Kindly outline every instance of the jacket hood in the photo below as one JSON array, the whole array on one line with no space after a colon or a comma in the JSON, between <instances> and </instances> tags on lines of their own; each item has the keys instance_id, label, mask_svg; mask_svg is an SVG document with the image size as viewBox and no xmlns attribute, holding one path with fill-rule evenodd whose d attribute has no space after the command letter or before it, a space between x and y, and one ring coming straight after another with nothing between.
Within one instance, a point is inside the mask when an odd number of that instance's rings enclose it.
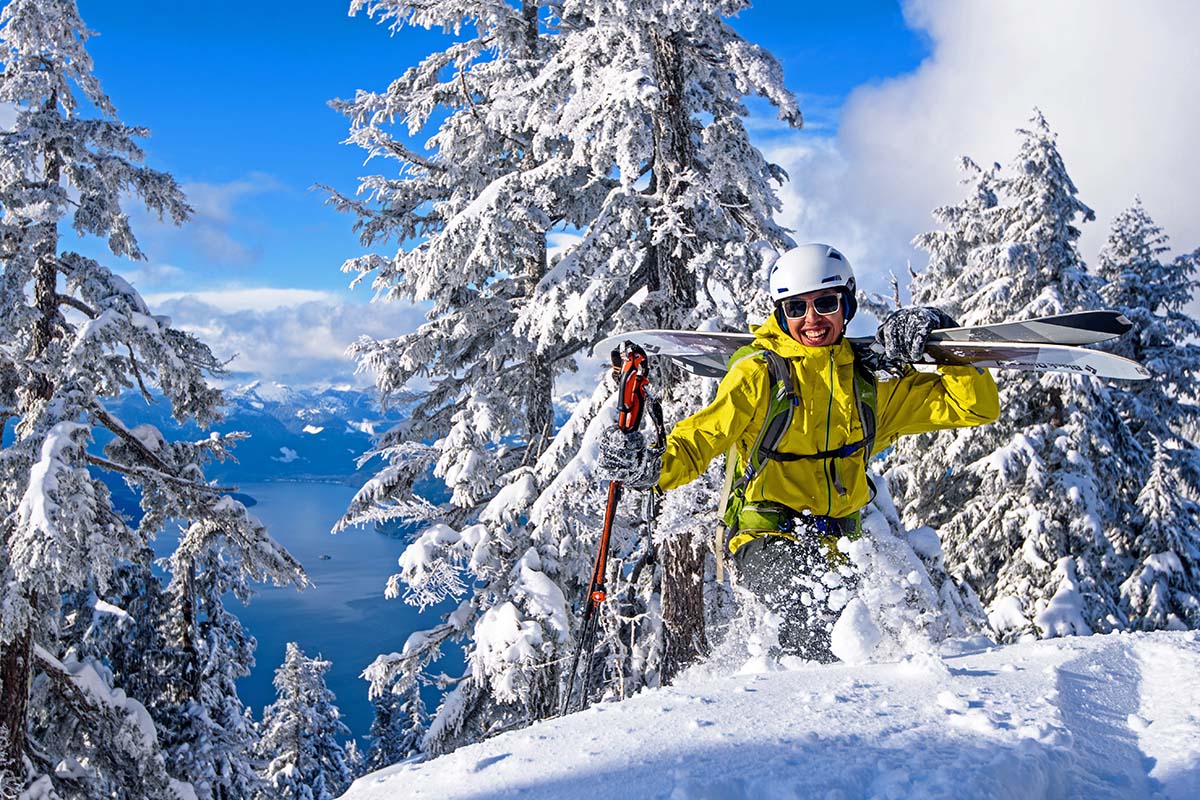
<instances>
[{"instance_id":1,"label":"jacket hood","mask_svg":"<svg viewBox=\"0 0 1200 800\"><path fill-rule=\"evenodd\" d=\"M834 345L828 346L814 347L802 344L780 327L777 317L772 313L761 325L750 325L749 332L755 337L754 346L772 350L788 359L809 359L816 357L827 360L832 349L836 364L840 364L853 362L853 352L848 340L844 337Z\"/></svg>"}]
</instances>

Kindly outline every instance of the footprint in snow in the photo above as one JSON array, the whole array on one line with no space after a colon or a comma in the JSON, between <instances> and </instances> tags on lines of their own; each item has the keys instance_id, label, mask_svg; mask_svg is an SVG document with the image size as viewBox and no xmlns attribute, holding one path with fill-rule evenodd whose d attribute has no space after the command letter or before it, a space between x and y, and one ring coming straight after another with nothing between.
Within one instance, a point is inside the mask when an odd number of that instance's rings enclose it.
<instances>
[{"instance_id":1,"label":"footprint in snow","mask_svg":"<svg viewBox=\"0 0 1200 800\"><path fill-rule=\"evenodd\" d=\"M506 753L481 759L474 765L473 770L475 772L480 772L490 766L509 757L512 754Z\"/></svg>"}]
</instances>

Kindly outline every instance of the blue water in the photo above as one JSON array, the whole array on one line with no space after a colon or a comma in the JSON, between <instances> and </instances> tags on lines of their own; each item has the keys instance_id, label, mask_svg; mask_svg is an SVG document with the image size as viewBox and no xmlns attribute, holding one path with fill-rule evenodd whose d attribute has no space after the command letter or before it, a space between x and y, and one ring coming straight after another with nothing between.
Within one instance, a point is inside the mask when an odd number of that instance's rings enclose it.
<instances>
[{"instance_id":1,"label":"blue water","mask_svg":"<svg viewBox=\"0 0 1200 800\"><path fill-rule=\"evenodd\" d=\"M359 676L378 654L399 651L411 632L438 623L441 611L432 609L423 613L399 599L385 599L384 590L388 577L399 571L397 560L406 542L368 529L353 529L335 535L328 533L354 496L354 488L335 484L274 482L242 484L238 489L258 502L248 510L264 523L271 534L302 563L314 585L301 592L292 587L261 587L247 607L231 599L228 605L257 640L256 665L251 675L239 681L239 694L259 719L264 706L274 701L273 675L283 659L287 643L295 640L309 657L320 655L333 663L325 678L354 737L367 736L372 718L367 682ZM452 672L461 665L461 658L452 657L446 670Z\"/></svg>"}]
</instances>

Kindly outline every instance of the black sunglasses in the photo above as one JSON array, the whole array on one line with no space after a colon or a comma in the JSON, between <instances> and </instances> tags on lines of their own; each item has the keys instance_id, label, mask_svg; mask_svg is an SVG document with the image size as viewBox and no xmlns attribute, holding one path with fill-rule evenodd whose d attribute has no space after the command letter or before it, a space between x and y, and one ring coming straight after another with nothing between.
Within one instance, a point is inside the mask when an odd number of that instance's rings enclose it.
<instances>
[{"instance_id":1,"label":"black sunglasses","mask_svg":"<svg viewBox=\"0 0 1200 800\"><path fill-rule=\"evenodd\" d=\"M841 306L841 296L836 294L818 296L810 302L817 314L827 316L836 314ZM796 319L805 317L810 301L804 299L792 298L781 301L784 315L789 318Z\"/></svg>"}]
</instances>

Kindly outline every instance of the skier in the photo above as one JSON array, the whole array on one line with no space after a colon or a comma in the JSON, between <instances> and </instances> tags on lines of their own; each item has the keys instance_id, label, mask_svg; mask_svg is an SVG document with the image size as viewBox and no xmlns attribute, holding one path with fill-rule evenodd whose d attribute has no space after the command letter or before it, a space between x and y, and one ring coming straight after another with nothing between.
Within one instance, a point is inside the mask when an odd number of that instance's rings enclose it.
<instances>
[{"instance_id":1,"label":"skier","mask_svg":"<svg viewBox=\"0 0 1200 800\"><path fill-rule=\"evenodd\" d=\"M874 496L866 470L869 459L902 435L991 422L999 416L998 390L988 371L971 367L941 366L936 372L916 371L909 365L920 358L932 329L956 325L946 314L932 307L905 307L888 316L876 332L892 376L871 373L843 333L857 308L854 276L847 258L828 244L806 244L787 251L772 265L768 281L775 312L760 325L750 327L756 339L748 354L736 353L711 405L675 425L662 449L649 448L640 432L627 433L614 426L602 436L597 473L635 488L665 491L687 484L702 474L714 457L729 450L742 473L728 500L726 548L731 555L735 582L751 592L777 619L780 651L825 663L835 660L830 648L831 626L857 578L837 543L842 536L852 540L861 536L859 512Z\"/></svg>"}]
</instances>

